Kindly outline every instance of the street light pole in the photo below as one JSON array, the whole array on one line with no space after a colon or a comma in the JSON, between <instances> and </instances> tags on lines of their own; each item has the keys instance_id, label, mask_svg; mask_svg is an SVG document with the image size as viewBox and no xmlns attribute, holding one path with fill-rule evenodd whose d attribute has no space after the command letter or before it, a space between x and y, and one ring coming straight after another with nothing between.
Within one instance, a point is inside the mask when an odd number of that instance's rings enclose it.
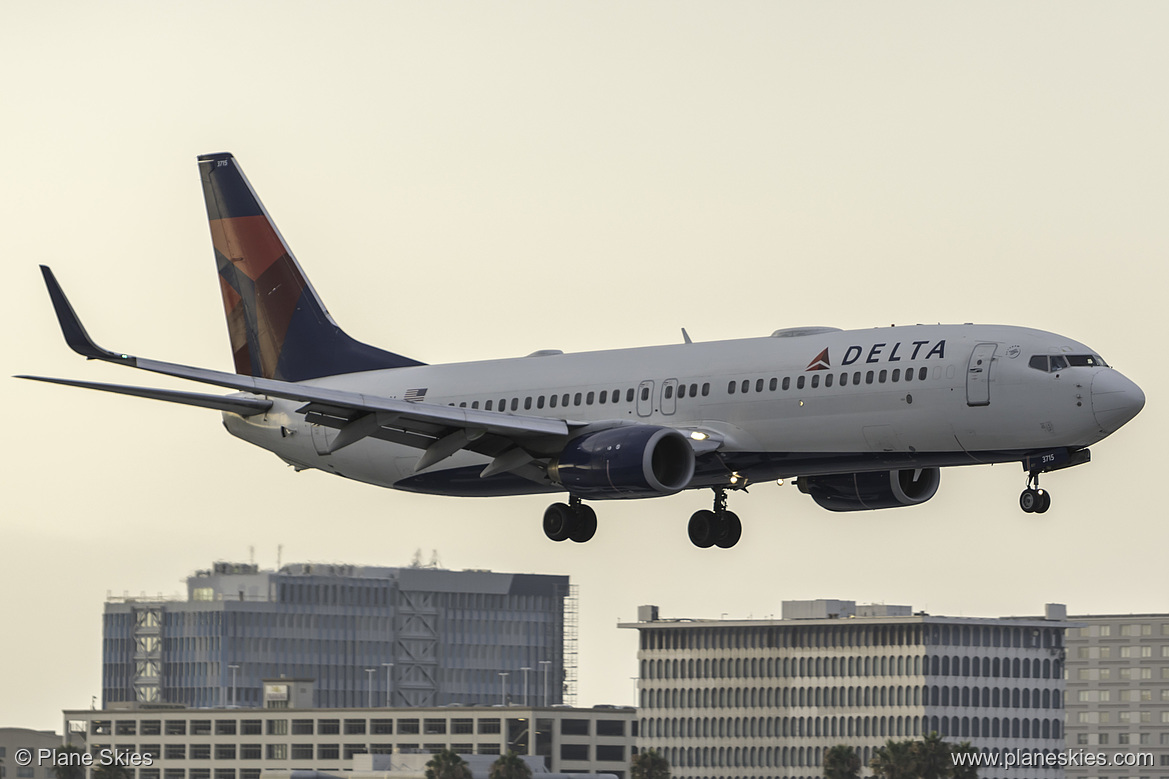
<instances>
[{"instance_id":1,"label":"street light pole","mask_svg":"<svg viewBox=\"0 0 1169 779\"><path fill-rule=\"evenodd\" d=\"M525 707L529 705L529 697L528 693L529 689L528 680L528 674L532 669L529 667L522 667L521 669L524 675L522 698L523 704Z\"/></svg>"},{"instance_id":2,"label":"street light pole","mask_svg":"<svg viewBox=\"0 0 1169 779\"><path fill-rule=\"evenodd\" d=\"M236 682L236 673L240 666L237 664L229 664L229 668L231 671L232 676L231 693L231 707L236 708L238 704Z\"/></svg>"},{"instance_id":3,"label":"street light pole","mask_svg":"<svg viewBox=\"0 0 1169 779\"><path fill-rule=\"evenodd\" d=\"M373 676L376 670L373 668L366 668L365 670L367 674L368 683L367 704L367 708L372 708L373 680Z\"/></svg>"},{"instance_id":4,"label":"street light pole","mask_svg":"<svg viewBox=\"0 0 1169 779\"><path fill-rule=\"evenodd\" d=\"M387 689L386 690L386 701L385 705L388 709L391 705L392 697L392 670L394 666L394 663L390 662L381 664L386 668Z\"/></svg>"},{"instance_id":5,"label":"street light pole","mask_svg":"<svg viewBox=\"0 0 1169 779\"><path fill-rule=\"evenodd\" d=\"M506 693L507 676L509 676L509 672L500 672L499 675L501 679L501 705L507 706Z\"/></svg>"},{"instance_id":6,"label":"street light pole","mask_svg":"<svg viewBox=\"0 0 1169 779\"><path fill-rule=\"evenodd\" d=\"M547 660L542 660L538 662L542 667L541 669L543 673L543 706L548 708L548 672L551 661Z\"/></svg>"}]
</instances>

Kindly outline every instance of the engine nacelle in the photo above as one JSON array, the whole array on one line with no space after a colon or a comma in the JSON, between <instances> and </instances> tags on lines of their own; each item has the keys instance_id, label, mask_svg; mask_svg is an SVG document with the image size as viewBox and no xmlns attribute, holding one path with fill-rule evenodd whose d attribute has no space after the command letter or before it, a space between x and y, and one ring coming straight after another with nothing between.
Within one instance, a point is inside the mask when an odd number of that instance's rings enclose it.
<instances>
[{"instance_id":1,"label":"engine nacelle","mask_svg":"<svg viewBox=\"0 0 1169 779\"><path fill-rule=\"evenodd\" d=\"M673 494L685 488L693 478L695 467L694 451L684 435L675 429L646 425L631 425L587 433L570 441L557 458L550 463L548 472L552 480L577 495L602 499L647 497Z\"/></svg>"},{"instance_id":2,"label":"engine nacelle","mask_svg":"<svg viewBox=\"0 0 1169 779\"><path fill-rule=\"evenodd\" d=\"M826 509L841 512L891 508L923 503L934 497L940 483L940 468L927 468L872 472L824 475L799 478L798 484L800 491L810 495L817 504Z\"/></svg>"}]
</instances>

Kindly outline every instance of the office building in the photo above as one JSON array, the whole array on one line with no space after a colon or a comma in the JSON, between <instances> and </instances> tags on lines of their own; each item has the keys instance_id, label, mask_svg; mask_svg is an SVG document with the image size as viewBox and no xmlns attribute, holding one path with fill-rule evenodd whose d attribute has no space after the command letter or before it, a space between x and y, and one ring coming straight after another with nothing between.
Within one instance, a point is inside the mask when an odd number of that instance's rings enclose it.
<instances>
[{"instance_id":1,"label":"office building","mask_svg":"<svg viewBox=\"0 0 1169 779\"><path fill-rule=\"evenodd\" d=\"M3 727L0 731L0 778L5 779L55 779L53 767L49 764L35 759L39 749L59 749L62 745L62 737L51 731L41 731L23 728ZM22 750L31 750L34 757L31 763L22 765L23 760L18 760L18 753Z\"/></svg>"},{"instance_id":2,"label":"office building","mask_svg":"<svg viewBox=\"0 0 1169 779\"><path fill-rule=\"evenodd\" d=\"M141 757L129 779L260 779L261 770L345 772L356 768L362 756L397 756L451 749L464 754L495 756L511 751L536 758L552 772L614 774L621 779L627 776L636 733L636 712L630 707L505 706L331 709L300 708L296 682L289 682L287 690L274 690L278 683L271 680L263 709L192 709L170 706L64 711L68 742L96 754L104 749Z\"/></svg>"},{"instance_id":3,"label":"office building","mask_svg":"<svg viewBox=\"0 0 1169 779\"><path fill-rule=\"evenodd\" d=\"M512 699L550 705L573 700L575 677L575 601L567 576L444 570L424 567L395 568L290 563L277 570L260 570L253 564L218 563L187 578L187 599L110 598L104 609L102 705L171 703L193 707L260 706L263 679L283 677L313 680L317 707L483 705L500 703L501 674L508 674Z\"/></svg>"},{"instance_id":4,"label":"office building","mask_svg":"<svg viewBox=\"0 0 1169 779\"><path fill-rule=\"evenodd\" d=\"M1069 748L1082 748L1124 757L1114 765L1068 767L1067 779L1169 776L1169 614L1130 614L1126 615L1080 615L1068 619L1074 625L1067 630L1067 744Z\"/></svg>"},{"instance_id":5,"label":"office building","mask_svg":"<svg viewBox=\"0 0 1169 779\"><path fill-rule=\"evenodd\" d=\"M966 741L990 755L1016 750L1047 753L1063 749L1064 687L1063 659L1065 609L1049 605L1045 618L993 619L933 616L896 606L858 606L852 601L785 601L781 619L751 620L660 619L656 606L641 607L638 622L620 626L639 631L639 750L656 749L666 756L677 779L821 778L824 751L836 744L854 745L866 767L875 749L888 741L918 738L935 731L952 741ZM979 769L979 777L1022 779L1063 776L1058 769Z\"/></svg>"}]
</instances>

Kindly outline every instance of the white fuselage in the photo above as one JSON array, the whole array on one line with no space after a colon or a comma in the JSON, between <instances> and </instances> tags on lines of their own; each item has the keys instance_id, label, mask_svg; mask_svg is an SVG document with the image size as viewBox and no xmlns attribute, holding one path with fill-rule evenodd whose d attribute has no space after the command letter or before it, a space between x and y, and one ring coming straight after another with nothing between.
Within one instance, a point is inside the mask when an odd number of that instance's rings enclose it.
<instances>
[{"instance_id":1,"label":"white fuselage","mask_svg":"<svg viewBox=\"0 0 1169 779\"><path fill-rule=\"evenodd\" d=\"M918 325L673 345L402 368L321 378L306 383L396 399L424 390L424 402L580 422L648 424L705 431L722 439L719 457L749 480L927 465L951 465L1018 460L1027 452L1088 446L1107 436L1137 412L1144 399L1136 385L1101 362L1087 346L1054 333L1018 327L985 325ZM235 435L272 451L297 467L316 468L380 486L411 489L420 450L372 438L326 455L335 430L306 422L295 410L303 404L275 398L269 413L246 418L225 413L225 425ZM1044 371L1029 364L1036 355L1091 355L1091 364ZM426 470L482 468L491 458L464 451Z\"/></svg>"}]
</instances>

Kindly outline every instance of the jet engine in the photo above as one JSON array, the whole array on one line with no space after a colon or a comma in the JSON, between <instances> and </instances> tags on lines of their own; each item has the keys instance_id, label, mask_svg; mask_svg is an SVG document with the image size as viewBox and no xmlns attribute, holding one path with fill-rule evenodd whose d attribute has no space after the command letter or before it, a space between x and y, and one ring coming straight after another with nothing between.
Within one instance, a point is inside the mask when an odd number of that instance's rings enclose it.
<instances>
[{"instance_id":1,"label":"jet engine","mask_svg":"<svg viewBox=\"0 0 1169 779\"><path fill-rule=\"evenodd\" d=\"M688 486L695 471L695 457L693 449L683 434L671 428L646 425L632 425L612 428L584 434L570 441L558 457L549 464L548 472L553 482L560 484L575 495L597 499L652 497L677 493Z\"/></svg>"},{"instance_id":2,"label":"jet engine","mask_svg":"<svg viewBox=\"0 0 1169 779\"><path fill-rule=\"evenodd\" d=\"M940 483L940 469L935 468L897 470L882 472L851 473L804 477L798 478L798 486L801 492L811 495L817 504L826 509L841 512L890 508L924 503L934 496Z\"/></svg>"}]
</instances>

